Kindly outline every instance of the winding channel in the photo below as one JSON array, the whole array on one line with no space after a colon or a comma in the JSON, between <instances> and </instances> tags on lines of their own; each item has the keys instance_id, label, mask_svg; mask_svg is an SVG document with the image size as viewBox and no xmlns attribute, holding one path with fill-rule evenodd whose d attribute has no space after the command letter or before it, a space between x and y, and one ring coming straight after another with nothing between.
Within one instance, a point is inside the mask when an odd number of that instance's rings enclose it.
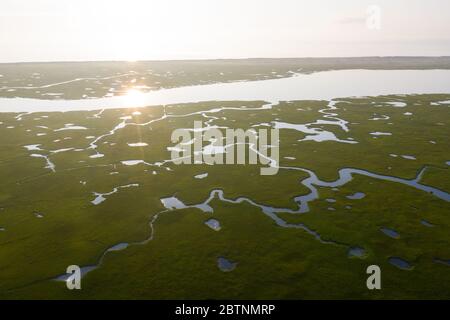
<instances>
[{"instance_id":1,"label":"winding channel","mask_svg":"<svg viewBox=\"0 0 450 320\"><path fill-rule=\"evenodd\" d=\"M179 199L174 196L161 199L161 203L166 209L155 214L150 221L149 226L151 231L149 237L142 241L133 243L119 243L105 250L97 264L81 267L82 276L86 275L87 273L100 267L108 253L124 250L133 245L144 245L153 240L155 232L154 224L162 213L166 213L172 211L193 208L199 209L203 212L212 214L214 210L209 204L215 199L228 203L237 204L247 203L260 209L263 213L274 221L279 226L283 228L291 228L300 229L308 233L318 241L324 244L346 247L349 257L354 256L362 258L366 255L365 249L357 246L338 242L333 240L325 239L316 231L311 229L302 223L296 224L288 223L277 215L279 213L287 213L294 214L305 213L309 211L308 203L319 198L316 186L334 188L342 186L351 181L354 175L361 175L385 181L400 183L428 193L446 202L450 202L450 194L436 188L420 184L420 180L427 167L420 170L415 179L409 180L395 177L376 174L360 169L346 168L339 170L339 178L333 182L328 182L322 181L311 171L303 168L295 167L280 167L280 169L293 170L299 170L310 173L310 177L300 182L310 190L309 194L296 197L295 202L299 205L297 210L293 210L288 208L277 208L258 203L247 197L239 197L235 199L226 198L222 189L215 189L211 191L209 197L203 202L196 204L186 205ZM53 279L59 281L65 281L69 278L66 273ZM390 258L389 262L399 267L396 261L400 261L407 263L399 258ZM399 266L402 269L410 269ZM441 261L436 258L435 261Z\"/></svg>"}]
</instances>

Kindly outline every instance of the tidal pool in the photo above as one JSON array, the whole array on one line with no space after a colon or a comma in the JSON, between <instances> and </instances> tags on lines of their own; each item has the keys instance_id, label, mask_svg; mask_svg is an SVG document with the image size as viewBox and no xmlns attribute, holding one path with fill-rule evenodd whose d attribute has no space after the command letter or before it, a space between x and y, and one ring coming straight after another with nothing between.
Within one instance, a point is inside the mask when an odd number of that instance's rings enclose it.
<instances>
[{"instance_id":1,"label":"tidal pool","mask_svg":"<svg viewBox=\"0 0 450 320\"><path fill-rule=\"evenodd\" d=\"M161 199L161 201L164 207L169 210L183 209L188 207L185 204L175 197L168 197L170 198L165 198Z\"/></svg>"},{"instance_id":2,"label":"tidal pool","mask_svg":"<svg viewBox=\"0 0 450 320\"><path fill-rule=\"evenodd\" d=\"M437 258L433 260L435 261L434 262L442 264L449 266L450 266L450 259L445 260Z\"/></svg>"},{"instance_id":3,"label":"tidal pool","mask_svg":"<svg viewBox=\"0 0 450 320\"><path fill-rule=\"evenodd\" d=\"M148 146L148 144L143 142L139 142L135 143L128 143L128 146L133 147L143 147Z\"/></svg>"},{"instance_id":4,"label":"tidal pool","mask_svg":"<svg viewBox=\"0 0 450 320\"><path fill-rule=\"evenodd\" d=\"M42 151L41 147L40 149L41 144L35 144L31 145L24 146L24 148L25 148L29 151Z\"/></svg>"},{"instance_id":5,"label":"tidal pool","mask_svg":"<svg viewBox=\"0 0 450 320\"><path fill-rule=\"evenodd\" d=\"M44 215L42 213L35 211L32 213L36 216L35 217L40 219L44 217Z\"/></svg>"},{"instance_id":6,"label":"tidal pool","mask_svg":"<svg viewBox=\"0 0 450 320\"><path fill-rule=\"evenodd\" d=\"M230 272L234 270L236 268L237 264L236 262L232 262L227 259L223 257L219 257L217 261L217 264L219 269L224 272Z\"/></svg>"},{"instance_id":7,"label":"tidal pool","mask_svg":"<svg viewBox=\"0 0 450 320\"><path fill-rule=\"evenodd\" d=\"M434 227L434 224L433 224L428 221L424 219L422 219L421 222L421 224L427 227Z\"/></svg>"},{"instance_id":8,"label":"tidal pool","mask_svg":"<svg viewBox=\"0 0 450 320\"><path fill-rule=\"evenodd\" d=\"M394 230L389 228L384 227L379 230L384 233L386 235L392 238L396 239L400 238L400 236L398 232Z\"/></svg>"},{"instance_id":9,"label":"tidal pool","mask_svg":"<svg viewBox=\"0 0 450 320\"><path fill-rule=\"evenodd\" d=\"M107 197L119 192L120 189L125 189L135 187L139 187L139 184L131 184L127 185L121 186L114 188L111 192L105 193L92 192L95 197L95 199L90 202L94 205L98 205L102 203L107 200Z\"/></svg>"},{"instance_id":10,"label":"tidal pool","mask_svg":"<svg viewBox=\"0 0 450 320\"><path fill-rule=\"evenodd\" d=\"M370 134L374 136L391 136L392 134L393 133L385 132L371 132Z\"/></svg>"},{"instance_id":11,"label":"tidal pool","mask_svg":"<svg viewBox=\"0 0 450 320\"><path fill-rule=\"evenodd\" d=\"M219 221L215 219L210 219L206 221L205 220L205 224L209 227L215 231L219 231L221 230L221 226Z\"/></svg>"},{"instance_id":12,"label":"tidal pool","mask_svg":"<svg viewBox=\"0 0 450 320\"><path fill-rule=\"evenodd\" d=\"M77 130L87 130L87 128L82 126L78 126L71 124L66 124L65 127L53 130L56 132L62 131Z\"/></svg>"},{"instance_id":13,"label":"tidal pool","mask_svg":"<svg viewBox=\"0 0 450 320\"><path fill-rule=\"evenodd\" d=\"M392 257L388 259L389 263L401 269L406 270L412 270L413 268L413 267L409 262L398 257Z\"/></svg>"},{"instance_id":14,"label":"tidal pool","mask_svg":"<svg viewBox=\"0 0 450 320\"><path fill-rule=\"evenodd\" d=\"M111 247L107 250L109 252L125 250L127 247L128 249L129 244L127 243L120 243L116 245Z\"/></svg>"},{"instance_id":15,"label":"tidal pool","mask_svg":"<svg viewBox=\"0 0 450 320\"><path fill-rule=\"evenodd\" d=\"M103 158L104 156L104 154L98 153L90 156L88 157L92 159Z\"/></svg>"},{"instance_id":16,"label":"tidal pool","mask_svg":"<svg viewBox=\"0 0 450 320\"><path fill-rule=\"evenodd\" d=\"M348 252L348 256L351 257L364 258L366 256L366 252L363 248L359 247L351 247Z\"/></svg>"},{"instance_id":17,"label":"tidal pool","mask_svg":"<svg viewBox=\"0 0 450 320\"><path fill-rule=\"evenodd\" d=\"M356 141L348 140L344 140L338 139L334 133L329 131L326 131L320 128L314 128L309 126L313 124L296 124L288 123L284 122L274 121L274 129L284 129L295 130L303 133L308 135L303 139L298 141L315 141L317 142L332 141L344 143L354 144L358 143Z\"/></svg>"},{"instance_id":18,"label":"tidal pool","mask_svg":"<svg viewBox=\"0 0 450 320\"><path fill-rule=\"evenodd\" d=\"M346 196L346 198L350 199L351 200L357 200L362 199L366 196L365 193L359 192L357 192L351 195Z\"/></svg>"},{"instance_id":19,"label":"tidal pool","mask_svg":"<svg viewBox=\"0 0 450 320\"><path fill-rule=\"evenodd\" d=\"M203 179L207 177L208 175L208 173L202 173L204 174L199 174L194 176L194 178L199 179Z\"/></svg>"}]
</instances>

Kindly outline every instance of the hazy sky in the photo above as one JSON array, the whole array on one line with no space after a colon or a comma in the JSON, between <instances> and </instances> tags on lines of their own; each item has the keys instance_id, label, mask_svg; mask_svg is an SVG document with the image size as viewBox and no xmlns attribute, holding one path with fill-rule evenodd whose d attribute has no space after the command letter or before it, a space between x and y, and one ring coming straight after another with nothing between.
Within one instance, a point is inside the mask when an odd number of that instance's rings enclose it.
<instances>
[{"instance_id":1,"label":"hazy sky","mask_svg":"<svg viewBox=\"0 0 450 320\"><path fill-rule=\"evenodd\" d=\"M0 62L24 61L89 60L129 60L152 59L277 57L332 56L411 55L450 55L450 0L236 0L0 0ZM368 15L367 10L370 5L377 5L381 10L380 29L367 27Z\"/></svg>"}]
</instances>

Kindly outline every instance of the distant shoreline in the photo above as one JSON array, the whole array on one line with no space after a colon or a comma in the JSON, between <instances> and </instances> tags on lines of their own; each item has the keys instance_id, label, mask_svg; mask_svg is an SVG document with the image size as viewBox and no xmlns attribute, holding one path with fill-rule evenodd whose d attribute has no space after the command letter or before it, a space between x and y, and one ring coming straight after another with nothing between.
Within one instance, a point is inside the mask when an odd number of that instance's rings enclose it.
<instances>
[{"instance_id":1,"label":"distant shoreline","mask_svg":"<svg viewBox=\"0 0 450 320\"><path fill-rule=\"evenodd\" d=\"M363 60L367 61L371 60L384 61L408 61L429 60L441 60L450 63L450 55L446 56L355 56L333 57L284 57L280 58L274 57L233 58L216 58L194 59L156 59L131 61L123 60L69 60L47 61L27 61L5 62L0 62L0 66L5 65L32 64L67 64L100 63L123 63L130 64L153 63L193 63L224 62L230 63L247 62L287 62L291 63L311 61L320 62L318 61L328 62L340 60L341 61L352 61Z\"/></svg>"}]
</instances>

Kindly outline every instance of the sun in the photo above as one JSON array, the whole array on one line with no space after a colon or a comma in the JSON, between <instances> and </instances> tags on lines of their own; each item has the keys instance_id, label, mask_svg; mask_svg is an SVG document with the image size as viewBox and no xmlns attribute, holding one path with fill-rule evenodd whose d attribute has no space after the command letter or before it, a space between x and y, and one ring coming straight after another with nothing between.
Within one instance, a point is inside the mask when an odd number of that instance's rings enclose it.
<instances>
[{"instance_id":1,"label":"sun","mask_svg":"<svg viewBox=\"0 0 450 320\"><path fill-rule=\"evenodd\" d=\"M143 105L145 101L143 92L137 89L132 88L127 90L125 95L123 97L126 106L131 107L141 106Z\"/></svg>"}]
</instances>

